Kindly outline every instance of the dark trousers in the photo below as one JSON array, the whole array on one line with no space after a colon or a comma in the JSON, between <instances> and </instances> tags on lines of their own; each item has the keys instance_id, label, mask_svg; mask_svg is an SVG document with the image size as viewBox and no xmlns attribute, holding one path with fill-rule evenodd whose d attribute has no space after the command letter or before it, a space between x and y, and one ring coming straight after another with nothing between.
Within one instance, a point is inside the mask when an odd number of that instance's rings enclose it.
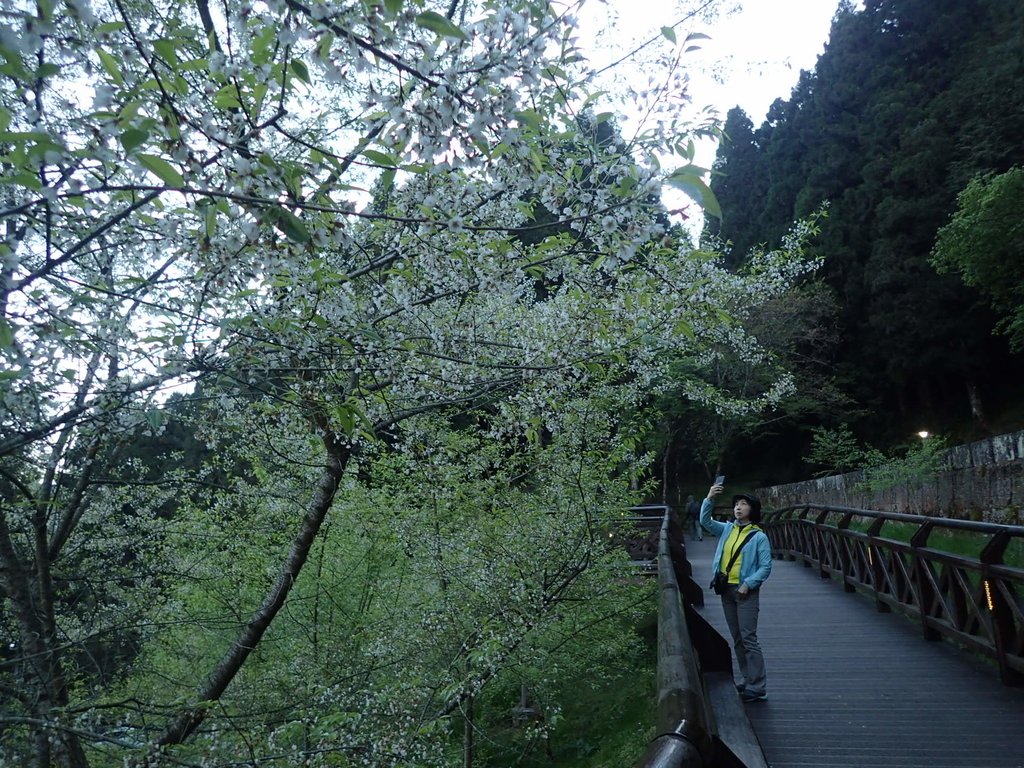
<instances>
[{"instance_id":1,"label":"dark trousers","mask_svg":"<svg viewBox=\"0 0 1024 768\"><path fill-rule=\"evenodd\" d=\"M766 672L763 654L757 636L757 630L759 611L759 590L751 590L743 600L738 593L738 585L730 585L721 597L722 605L726 621L730 631L740 671L743 677L745 687L750 693L761 694L766 693Z\"/></svg>"}]
</instances>

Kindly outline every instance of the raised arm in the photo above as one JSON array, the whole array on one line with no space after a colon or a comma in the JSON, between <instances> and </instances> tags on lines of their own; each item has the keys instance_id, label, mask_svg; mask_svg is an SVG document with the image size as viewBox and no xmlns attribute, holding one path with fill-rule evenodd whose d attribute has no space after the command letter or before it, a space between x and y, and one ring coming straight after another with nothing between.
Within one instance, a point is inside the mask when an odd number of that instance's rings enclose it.
<instances>
[{"instance_id":1,"label":"raised arm","mask_svg":"<svg viewBox=\"0 0 1024 768\"><path fill-rule=\"evenodd\" d=\"M700 523L703 528L710 533L716 536L720 536L726 528L725 524L712 519L711 515L713 507L713 500L724 488L720 485L713 485L709 490L707 497L702 502L700 513Z\"/></svg>"}]
</instances>

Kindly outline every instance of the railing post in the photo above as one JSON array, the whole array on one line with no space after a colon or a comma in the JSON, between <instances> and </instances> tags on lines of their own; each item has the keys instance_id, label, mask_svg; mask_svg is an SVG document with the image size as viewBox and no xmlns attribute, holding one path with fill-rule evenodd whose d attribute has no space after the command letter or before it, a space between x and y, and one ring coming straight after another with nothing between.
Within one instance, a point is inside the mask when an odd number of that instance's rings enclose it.
<instances>
[{"instance_id":1,"label":"railing post","mask_svg":"<svg viewBox=\"0 0 1024 768\"><path fill-rule=\"evenodd\" d=\"M823 530L825 521L828 515L828 510L822 508L814 521L814 530L817 559L820 579L828 580L831 576L826 569L826 553L827 547Z\"/></svg>"},{"instance_id":2,"label":"railing post","mask_svg":"<svg viewBox=\"0 0 1024 768\"><path fill-rule=\"evenodd\" d=\"M1003 590L1013 590L1013 585L1005 582L992 572L991 566L1003 564L1005 551L1010 541L1009 534L999 531L990 541L981 552L979 558L982 564L982 588L991 620L996 659L999 667L1000 680L1006 685L1024 686L1024 674L1010 666L1007 656L1007 648L1011 647L1017 631L1024 632L1024 627L1015 631L1013 610Z\"/></svg>"},{"instance_id":3,"label":"railing post","mask_svg":"<svg viewBox=\"0 0 1024 768\"><path fill-rule=\"evenodd\" d=\"M773 517L778 517L778 520L770 520L780 530L782 539L781 547L776 545L776 541L772 539L773 552L778 556L782 556L779 550L783 550L785 558L789 561L795 561L798 547L798 534L799 518L794 510L778 513Z\"/></svg>"},{"instance_id":4,"label":"railing post","mask_svg":"<svg viewBox=\"0 0 1024 768\"><path fill-rule=\"evenodd\" d=\"M848 541L840 534L836 538L839 560L838 564L841 574L844 591L850 593L855 592L855 588L851 581L853 568L851 559L847 545ZM838 531L843 531L848 529L853 516L852 513L845 513L837 525Z\"/></svg>"},{"instance_id":5,"label":"railing post","mask_svg":"<svg viewBox=\"0 0 1024 768\"><path fill-rule=\"evenodd\" d=\"M929 620L932 616L931 608L935 600L935 591L932 584L931 573L927 559L921 555L919 550L927 546L927 540L934 526L933 522L927 521L912 536L910 542L913 551L914 565L914 582L913 586L918 604L923 635L926 640L933 641L941 639L941 633L929 624Z\"/></svg>"},{"instance_id":6,"label":"railing post","mask_svg":"<svg viewBox=\"0 0 1024 768\"><path fill-rule=\"evenodd\" d=\"M888 613L892 610L890 605L880 599L880 587L884 582L885 569L880 561L880 556L874 540L880 536L882 528L885 522L885 518L875 518L867 531L869 564L871 571L872 584L875 600L876 608L878 612Z\"/></svg>"}]
</instances>

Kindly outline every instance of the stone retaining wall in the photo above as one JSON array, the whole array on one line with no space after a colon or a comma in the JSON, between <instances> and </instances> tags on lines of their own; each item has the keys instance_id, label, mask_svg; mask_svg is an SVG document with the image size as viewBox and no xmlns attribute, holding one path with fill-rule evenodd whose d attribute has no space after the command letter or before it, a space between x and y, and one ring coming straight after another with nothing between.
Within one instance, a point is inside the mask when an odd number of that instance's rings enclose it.
<instances>
[{"instance_id":1,"label":"stone retaining wall","mask_svg":"<svg viewBox=\"0 0 1024 768\"><path fill-rule=\"evenodd\" d=\"M946 454L944 470L925 482L902 483L884 491L870 492L857 487L865 478L862 471L766 488L757 491L766 507L778 508L809 501L838 506L931 515L1024 525L1024 430L951 448Z\"/></svg>"}]
</instances>

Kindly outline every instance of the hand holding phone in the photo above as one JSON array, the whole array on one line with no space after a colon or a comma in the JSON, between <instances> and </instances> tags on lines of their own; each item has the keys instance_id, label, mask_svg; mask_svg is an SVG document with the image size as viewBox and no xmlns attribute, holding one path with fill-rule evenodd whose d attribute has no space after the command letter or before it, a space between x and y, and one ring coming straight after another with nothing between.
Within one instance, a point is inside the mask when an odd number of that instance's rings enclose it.
<instances>
[{"instance_id":1,"label":"hand holding phone","mask_svg":"<svg viewBox=\"0 0 1024 768\"><path fill-rule=\"evenodd\" d=\"M725 475L717 475L708 494L708 499L712 499L721 492L725 481Z\"/></svg>"}]
</instances>

